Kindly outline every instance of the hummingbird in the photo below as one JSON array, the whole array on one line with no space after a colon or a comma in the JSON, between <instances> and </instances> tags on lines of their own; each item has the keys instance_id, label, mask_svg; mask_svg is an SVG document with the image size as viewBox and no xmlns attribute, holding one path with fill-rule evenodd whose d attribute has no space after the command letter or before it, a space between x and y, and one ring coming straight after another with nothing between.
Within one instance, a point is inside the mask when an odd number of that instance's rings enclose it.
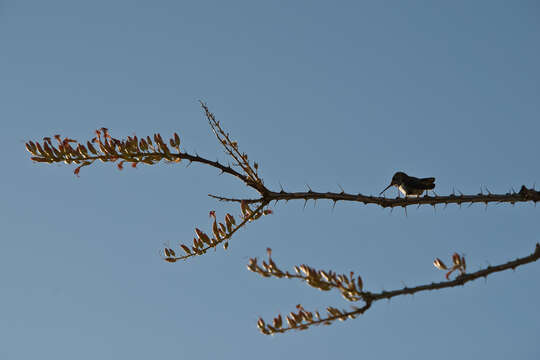
<instances>
[{"instance_id":1,"label":"hummingbird","mask_svg":"<svg viewBox=\"0 0 540 360\"><path fill-rule=\"evenodd\" d=\"M425 191L434 189L435 185L435 177L425 178L418 178L409 176L403 172L396 172L393 176L391 182L379 195L382 195L386 190L392 186L396 186L402 194L406 196L417 197L421 195Z\"/></svg>"}]
</instances>

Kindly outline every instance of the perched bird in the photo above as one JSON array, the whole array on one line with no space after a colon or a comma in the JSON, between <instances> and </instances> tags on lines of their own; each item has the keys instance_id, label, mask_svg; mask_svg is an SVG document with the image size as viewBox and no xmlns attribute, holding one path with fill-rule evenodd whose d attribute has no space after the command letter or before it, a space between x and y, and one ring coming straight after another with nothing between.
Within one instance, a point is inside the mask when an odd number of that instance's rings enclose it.
<instances>
[{"instance_id":1,"label":"perched bird","mask_svg":"<svg viewBox=\"0 0 540 360\"><path fill-rule=\"evenodd\" d=\"M421 195L425 191L434 189L435 185L435 177L425 178L418 178L409 176L403 172L396 172L393 176L391 182L380 194L381 195L389 188L392 186L396 186L402 194L406 196L417 197Z\"/></svg>"}]
</instances>

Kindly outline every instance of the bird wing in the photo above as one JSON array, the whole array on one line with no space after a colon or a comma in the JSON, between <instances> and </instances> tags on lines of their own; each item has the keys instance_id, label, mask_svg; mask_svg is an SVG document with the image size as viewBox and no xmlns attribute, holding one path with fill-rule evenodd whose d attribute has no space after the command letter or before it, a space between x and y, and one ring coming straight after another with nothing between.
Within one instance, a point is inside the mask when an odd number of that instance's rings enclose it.
<instances>
[{"instance_id":1,"label":"bird wing","mask_svg":"<svg viewBox=\"0 0 540 360\"><path fill-rule=\"evenodd\" d=\"M412 186L416 188L433 189L435 186L434 181L435 183L435 178L431 177L429 178L420 178L422 179L414 178L410 179L411 183Z\"/></svg>"}]
</instances>

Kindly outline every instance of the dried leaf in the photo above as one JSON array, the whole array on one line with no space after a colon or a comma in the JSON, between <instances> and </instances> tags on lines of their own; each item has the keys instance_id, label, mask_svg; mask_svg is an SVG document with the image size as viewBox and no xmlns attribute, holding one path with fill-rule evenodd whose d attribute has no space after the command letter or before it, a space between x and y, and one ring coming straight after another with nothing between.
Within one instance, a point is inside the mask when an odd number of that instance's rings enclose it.
<instances>
[{"instance_id":1,"label":"dried leaf","mask_svg":"<svg viewBox=\"0 0 540 360\"><path fill-rule=\"evenodd\" d=\"M441 270L446 270L448 269L446 265L443 262L443 261L438 258L436 258L433 263L435 267Z\"/></svg>"},{"instance_id":2,"label":"dried leaf","mask_svg":"<svg viewBox=\"0 0 540 360\"><path fill-rule=\"evenodd\" d=\"M183 244L180 245L184 251L188 254L191 254L191 251L189 247Z\"/></svg>"}]
</instances>

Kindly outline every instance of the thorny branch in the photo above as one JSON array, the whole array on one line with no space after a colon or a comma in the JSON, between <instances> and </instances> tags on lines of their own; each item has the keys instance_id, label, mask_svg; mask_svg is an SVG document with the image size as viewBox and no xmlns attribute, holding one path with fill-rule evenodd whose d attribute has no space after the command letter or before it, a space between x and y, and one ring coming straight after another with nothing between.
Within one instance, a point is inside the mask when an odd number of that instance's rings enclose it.
<instances>
[{"instance_id":1,"label":"thorny branch","mask_svg":"<svg viewBox=\"0 0 540 360\"><path fill-rule=\"evenodd\" d=\"M286 191L274 192L270 191L260 198L252 199L229 198L213 195L208 195L218 200L230 202L239 202L244 201L248 203L259 203L265 201L270 202L274 201L305 200L303 201L326 199L334 202L341 201L347 201L360 202L366 205L371 204L378 205L384 208L404 207L414 205L429 205L434 206L438 204L456 204L460 205L468 203L509 203L514 204L520 202L526 202L530 201L535 202L540 201L540 191L527 188L523 185L519 192L510 192L503 194L489 194L479 193L475 195L452 194L447 196L426 196L414 198L413 197L392 199L383 197L371 196L360 194L350 194L343 192L337 193L329 192L323 193L311 191L305 192L284 192Z\"/></svg>"},{"instance_id":2,"label":"thorny branch","mask_svg":"<svg viewBox=\"0 0 540 360\"><path fill-rule=\"evenodd\" d=\"M249 260L248 269L264 277L291 278L299 279L311 286L323 291L338 290L346 300L353 302L364 301L364 307L355 307L351 310L341 310L328 306L326 316L322 316L317 312L313 313L305 310L301 305L297 305L298 313L291 312L287 317L288 326L284 327L281 315L273 319L272 325L267 325L261 317L258 321L258 327L261 332L268 335L277 333L281 333L291 330L304 330L313 325L323 324L328 325L335 320L343 321L349 318L354 318L369 309L374 302L385 299L390 299L398 296L415 294L420 292L444 289L458 286L462 286L468 282L481 278L485 278L494 273L516 268L523 265L537 261L540 257L540 243L537 243L535 249L530 255L495 266L490 266L472 273L463 273L452 280L418 286L410 288L406 287L401 289L376 293L363 290L363 282L361 276L355 277L352 271L349 276L342 274L338 275L330 271L317 270L306 265L295 266L295 274L280 270L271 258L271 250L268 248L268 262L263 261L262 267L258 265L256 257Z\"/></svg>"},{"instance_id":3,"label":"thorny branch","mask_svg":"<svg viewBox=\"0 0 540 360\"><path fill-rule=\"evenodd\" d=\"M232 214L226 214L223 222L218 222L214 211L209 212L213 220L211 236L196 227L192 245L179 244L185 255L177 256L175 251L168 247L164 249L164 260L172 263L205 253L221 244L227 250L231 237L248 223L273 212L266 207L272 202L295 200L329 200L335 204L339 201L349 201L376 205L387 208L428 205L453 204L498 203L539 202L540 192L533 188L522 186L519 192L513 190L504 194L480 193L473 195L455 194L391 199L383 197L342 192L315 192L310 189L306 192L270 191L259 174L259 165L249 160L247 154L240 151L238 145L222 127L205 103L201 102L205 115L214 134L238 170L220 163L180 149L180 138L176 132L166 143L159 133L145 137L129 136L124 140L112 138L107 128L98 129L94 138L84 143L55 134L56 146L49 136L41 142L28 141L26 147L35 162L76 164L75 175L79 175L81 168L91 165L96 161L115 163L121 171L125 163L130 163L134 169L140 163L153 165L161 161L175 163L185 161L204 164L235 177L259 194L259 198L244 198L228 197L209 194L213 199L240 204L242 221L238 223ZM285 318L288 326L284 327L281 315L274 319L271 326L259 318L258 327L265 334L281 333L293 329L302 330L317 324L330 324L334 321L354 318L368 310L375 301L418 292L454 287L482 277L533 262L540 258L539 244L531 255L500 265L467 274L464 257L454 254L452 268L448 269L439 258L433 264L440 269L449 270L447 277L456 269L461 273L454 280L377 293L364 291L361 276L355 278L352 271L349 276L314 269L306 265L295 267L296 274L281 271L269 256L268 263L263 261L262 267L257 264L257 259L251 259L248 268L264 277L295 278L306 282L311 286L325 291L338 290L346 300L354 302L362 301L364 306L346 310L327 307L325 316L307 311L300 305ZM250 209L250 204L255 205L255 209Z\"/></svg>"}]
</instances>

